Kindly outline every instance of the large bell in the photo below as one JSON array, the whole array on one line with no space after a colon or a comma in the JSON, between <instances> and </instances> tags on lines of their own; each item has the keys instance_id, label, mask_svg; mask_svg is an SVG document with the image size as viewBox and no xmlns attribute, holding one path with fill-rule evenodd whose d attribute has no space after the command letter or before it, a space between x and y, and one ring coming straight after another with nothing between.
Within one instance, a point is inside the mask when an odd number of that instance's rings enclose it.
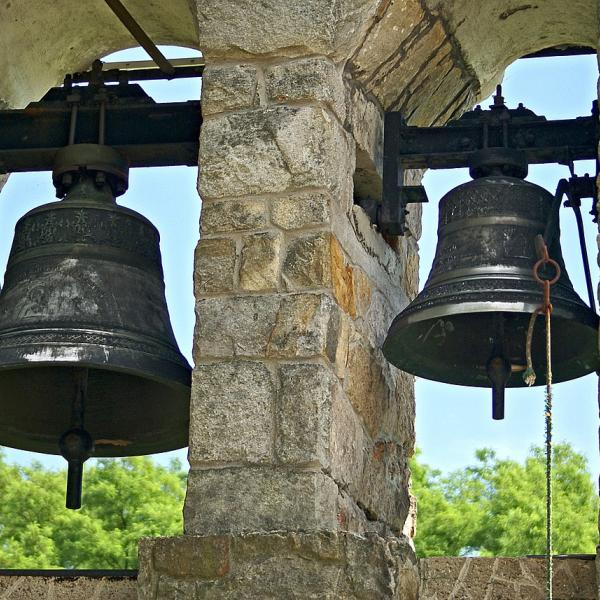
<instances>
[{"instance_id":1,"label":"large bell","mask_svg":"<svg viewBox=\"0 0 600 600\"><path fill-rule=\"evenodd\" d=\"M495 399L493 418L503 418L503 388L525 386L521 375L526 363L526 335L531 314L543 303L542 287L534 280L532 269L538 259L535 241L537 235L544 233L553 205L553 196L540 187L516 177L494 174L476 179L451 190L440 202L437 248L431 271L423 290L393 322L382 350L389 361L404 371L432 380L461 385L498 388L499 397ZM550 257L560 264L562 275L551 289L552 313L552 365L553 381L558 382L580 377L598 368L597 316L576 294L565 271L557 230L549 249ZM532 360L538 384L545 383L545 329L541 317L533 331Z\"/></svg>"},{"instance_id":2,"label":"large bell","mask_svg":"<svg viewBox=\"0 0 600 600\"><path fill-rule=\"evenodd\" d=\"M176 449L187 445L190 367L179 351L170 325L164 292L158 232L142 215L116 204L110 163L114 157L108 147L69 146L66 159L67 169L55 171L55 179L68 183L69 191L62 201L47 204L30 211L18 222L0 297L0 444L24 450L63 455L71 462L79 457L81 463L91 452L102 457L139 455ZM79 169L74 157L86 154L90 155Z\"/></svg>"}]
</instances>

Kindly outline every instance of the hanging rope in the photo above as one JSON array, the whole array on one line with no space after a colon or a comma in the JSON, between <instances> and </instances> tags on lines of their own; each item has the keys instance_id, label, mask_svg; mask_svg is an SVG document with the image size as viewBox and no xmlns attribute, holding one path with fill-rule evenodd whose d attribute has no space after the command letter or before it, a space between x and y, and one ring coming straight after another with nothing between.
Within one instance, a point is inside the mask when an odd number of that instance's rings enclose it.
<instances>
[{"instance_id":1,"label":"hanging rope","mask_svg":"<svg viewBox=\"0 0 600 600\"><path fill-rule=\"evenodd\" d=\"M552 600L553 594L553 562L552 558L553 550L552 505L552 399L551 343L551 329L550 318L551 310L546 312L546 366L545 421L546 467L546 554L547 576L546 584L547 600Z\"/></svg>"},{"instance_id":2,"label":"hanging rope","mask_svg":"<svg viewBox=\"0 0 600 600\"><path fill-rule=\"evenodd\" d=\"M561 272L558 263L550 258L548 252L546 244L541 236L537 236L536 245L540 258L533 267L533 275L537 282L542 286L544 293L543 305L536 309L530 319L527 333L526 346L526 353L527 367L523 375L524 382L530 386L535 383L536 377L532 360L532 343L534 327L538 314L545 314L546 336L545 352L546 359L545 423L546 479L546 596L547 600L553 600L553 568L552 485L552 400L552 380L551 321L552 307L550 295L550 287L560 279ZM541 277L540 269L549 265L554 271L554 275L551 279Z\"/></svg>"}]
</instances>

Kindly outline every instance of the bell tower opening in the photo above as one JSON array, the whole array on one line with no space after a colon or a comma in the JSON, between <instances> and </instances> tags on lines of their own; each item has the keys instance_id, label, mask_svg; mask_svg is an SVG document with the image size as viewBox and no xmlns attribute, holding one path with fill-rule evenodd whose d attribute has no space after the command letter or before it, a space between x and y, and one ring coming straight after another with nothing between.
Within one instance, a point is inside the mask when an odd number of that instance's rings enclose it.
<instances>
[{"instance_id":1,"label":"bell tower opening","mask_svg":"<svg viewBox=\"0 0 600 600\"><path fill-rule=\"evenodd\" d=\"M131 169L129 173L129 191L118 200L120 215L138 215L129 232L122 228L114 240L117 245L129 245L133 253L146 256L143 244L137 237L143 227L159 243L151 222L159 232L165 292L174 334L185 361L192 363L192 339L194 324L193 267L194 250L199 234L200 199L196 191L197 167L181 167ZM92 518L92 513L98 515L98 501L107 505L102 509L108 517L103 524L110 530L109 520L122 520L115 528L124 531L137 519L146 522L139 535L174 535L182 531L181 512L185 488L183 464L187 448L155 456L152 463L128 459L118 464L111 459L100 461L90 458L85 468L114 474L103 494L121 477L123 486L145 485L142 479L155 479L153 497L157 499L157 492L166 494L162 516L142 515L144 500L129 498L123 489L112 489L122 500L114 518L109 516L111 502L108 497L99 500L97 486L90 490L92 506L87 514L85 507L85 474L84 479L83 518ZM0 213L6 233L0 245L0 270L4 273L12 238L11 232L20 217L29 211L39 217L39 205L49 203L55 194L52 184L52 174L48 172L13 173L2 191L0 199ZM108 557L116 549L107 549L94 559L77 552L60 551L46 560L39 557L31 564L37 567L92 568L133 568L137 563L137 537L121 547L123 556ZM49 471L60 470L60 475L51 480L61 479L66 471L64 460L58 456L49 456L2 447L3 461L19 466L10 467L11 477L21 478L25 490ZM155 102L181 102L200 99L200 79L143 82L142 86ZM132 284L134 288L126 293L133 302L130 317L135 321L144 313L159 324L159 314L143 308L149 297L143 278L137 283L128 275L120 282L107 272L107 282L100 284L105 296L117 299L118 294ZM84 199L81 209L105 212L108 219L114 216L105 211L104 198L89 199L98 193L98 185L79 182L72 193ZM45 514L31 513L29 521L35 526L52 528L56 525L54 517L64 513L64 496L52 494L47 503L60 502L57 507L48 508ZM131 63L149 58L141 49L129 49L108 56L102 60L121 69L135 67ZM31 558L24 549L7 558L0 552L0 568L24 567ZM162 47L163 53L170 59L200 57L199 52L188 48ZM124 370L117 386L127 389L133 397L148 399L148 389L135 389ZM54 377L41 377L36 387L52 389ZM82 437L64 441L67 446L80 446ZM147 409L138 418L130 416L140 424L151 413ZM90 404L87 421L93 422L92 413L102 414ZM108 391L110 384L96 381L100 388ZM108 283L115 283L119 289L111 294ZM163 400L159 391L154 403L158 406ZM121 319L120 310L112 311L114 318ZM86 245L94 232L90 229L85 240ZM88 390L95 376L86 378ZM74 203L68 198L55 204L62 207L62 202ZM13 382L18 390L24 387L18 381ZM114 230L106 223L102 231ZM49 413L41 420L46 420L53 409L48 404ZM171 446L175 448L183 445L180 440ZM69 457L72 450L61 448ZM152 338L157 331L146 331ZM125 429L128 416L121 423ZM133 478L127 483L128 471ZM126 436L116 436L124 442ZM138 454L146 454L149 447ZM114 456L125 455L117 451ZM112 453L99 454L106 457ZM147 330L153 327L141 326Z\"/></svg>"},{"instance_id":2,"label":"bell tower opening","mask_svg":"<svg viewBox=\"0 0 600 600\"><path fill-rule=\"evenodd\" d=\"M427 555L496 553L514 555L544 553L544 536L540 533L538 546L525 548L531 537L524 536L523 546L490 549L468 541L472 528L465 526L464 543L448 538L445 549L432 543L439 517L433 515L432 497L443 488L450 494L450 487L460 481L465 485L469 475L492 464L490 456L522 463L536 456L532 447L541 447L544 440L544 394L542 388L507 390L505 420L492 421L488 390L443 384L418 378L416 383L417 443L420 453L416 460L418 518L415 542L418 554ZM523 59L512 64L505 73L502 90L507 106L515 109L520 101L536 113L550 119L566 119L589 114L596 95L597 65L595 54L578 56ZM597 376L592 373L584 377L556 385L554 418L557 446L567 443L576 454L586 458L588 472L599 473L597 413ZM439 198L470 179L467 169L427 171L423 182L431 201L423 206L423 235L419 243L421 288L429 273L436 246ZM575 219L568 208L560 208L560 220L562 253L575 291L587 303L588 298ZM576 548L560 533L555 541L555 551L567 553L594 553L596 515L593 508L582 512L580 528L592 533ZM569 177L569 167L561 165L530 165L527 180L537 184L553 194L559 179ZM597 270L595 266L597 227L587 215L592 208L592 201L584 201L582 206L588 254L592 259L592 280L597 282ZM574 164L576 175L588 173L593 177L596 171L595 161L579 161ZM430 488L423 489L422 464L442 472L429 480ZM479 103L485 109L493 102L491 97ZM555 521L561 521L560 515L555 513ZM507 522L510 517L499 515ZM591 497L589 508L595 503ZM593 526L586 522L593 519Z\"/></svg>"}]
</instances>

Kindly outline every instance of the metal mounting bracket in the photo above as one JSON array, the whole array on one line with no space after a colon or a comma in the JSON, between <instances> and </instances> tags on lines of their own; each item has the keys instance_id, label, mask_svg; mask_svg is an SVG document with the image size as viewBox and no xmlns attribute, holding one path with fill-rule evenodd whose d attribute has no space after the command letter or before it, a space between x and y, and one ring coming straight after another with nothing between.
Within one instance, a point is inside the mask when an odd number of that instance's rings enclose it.
<instances>
[{"instance_id":1,"label":"metal mounting bracket","mask_svg":"<svg viewBox=\"0 0 600 600\"><path fill-rule=\"evenodd\" d=\"M0 110L0 173L52 170L58 150L72 143L79 144L100 143L113 147L126 159L130 167L166 166L181 165L196 166L198 161L199 135L202 121L200 100L174 103L155 103L138 84L105 85L101 80L88 86L52 88L41 101L30 104L23 110ZM104 134L99 138L99 123L104 123ZM76 133L72 126L74 112L76 116Z\"/></svg>"},{"instance_id":2,"label":"metal mounting bracket","mask_svg":"<svg viewBox=\"0 0 600 600\"><path fill-rule=\"evenodd\" d=\"M383 193L381 203L381 212L395 216L392 227L376 210L370 207L373 222L388 232L397 231L396 235L404 235L407 205L414 202L422 202L426 193L403 192L403 169L445 169L475 166L483 150L498 156L517 152L526 164L549 163L569 164L576 160L596 159L599 138L598 103L594 102L591 115L574 119L550 121L519 104L515 110L506 107L499 85L493 104L487 111L478 107L442 127L416 127L407 125L399 112L388 112L384 116ZM369 201L360 201L361 205Z\"/></svg>"}]
</instances>

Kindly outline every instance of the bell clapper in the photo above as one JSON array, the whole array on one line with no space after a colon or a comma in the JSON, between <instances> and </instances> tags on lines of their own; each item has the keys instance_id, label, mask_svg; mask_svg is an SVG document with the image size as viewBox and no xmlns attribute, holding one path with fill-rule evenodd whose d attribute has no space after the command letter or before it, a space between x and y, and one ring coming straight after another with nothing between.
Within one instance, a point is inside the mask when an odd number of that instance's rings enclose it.
<instances>
[{"instance_id":1,"label":"bell clapper","mask_svg":"<svg viewBox=\"0 0 600 600\"><path fill-rule=\"evenodd\" d=\"M61 454L68 462L66 502L66 509L79 509L81 504L83 473L83 463L93 454L94 444L90 435L84 428L84 413L87 391L88 369L84 368L76 371L77 384L72 406L72 427L61 436L59 444Z\"/></svg>"},{"instance_id":2,"label":"bell clapper","mask_svg":"<svg viewBox=\"0 0 600 600\"><path fill-rule=\"evenodd\" d=\"M513 370L513 366L507 358L507 342L505 332L505 316L500 312L493 314L493 326L494 332L492 353L486 365L486 369L487 375L492 384L492 417L495 421L504 419L505 393L506 386Z\"/></svg>"},{"instance_id":3,"label":"bell clapper","mask_svg":"<svg viewBox=\"0 0 600 600\"><path fill-rule=\"evenodd\" d=\"M504 419L504 409L505 391L506 385L510 377L512 371L510 362L504 356L494 356L488 361L486 369L488 377L492 383L492 417L495 421Z\"/></svg>"}]
</instances>

